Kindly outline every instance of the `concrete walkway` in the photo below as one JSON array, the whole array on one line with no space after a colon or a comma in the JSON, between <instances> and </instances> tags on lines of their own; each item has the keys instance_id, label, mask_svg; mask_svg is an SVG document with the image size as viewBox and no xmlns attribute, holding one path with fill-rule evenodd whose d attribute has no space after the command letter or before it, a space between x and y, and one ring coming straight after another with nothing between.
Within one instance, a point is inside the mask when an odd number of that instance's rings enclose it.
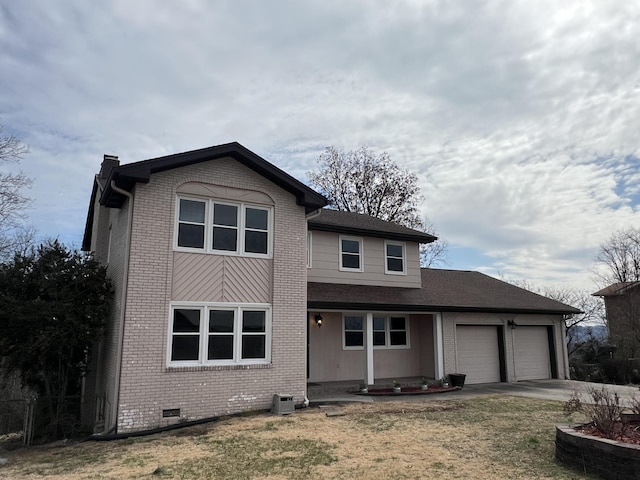
<instances>
[{"instance_id":1,"label":"concrete walkway","mask_svg":"<svg viewBox=\"0 0 640 480\"><path fill-rule=\"evenodd\" d=\"M459 399L479 396L500 394L561 401L567 401L575 391L581 393L584 401L588 398L586 392L591 387L597 389L605 388L611 391L617 392L624 404L628 405L630 400L635 396L640 400L640 390L636 387L623 386L593 383L570 380L534 380L515 383L500 383L469 385L465 385L462 390L451 392L425 395L375 396L358 395L346 393L322 395L310 399L311 403L315 405L325 403L398 401L426 401Z\"/></svg>"}]
</instances>

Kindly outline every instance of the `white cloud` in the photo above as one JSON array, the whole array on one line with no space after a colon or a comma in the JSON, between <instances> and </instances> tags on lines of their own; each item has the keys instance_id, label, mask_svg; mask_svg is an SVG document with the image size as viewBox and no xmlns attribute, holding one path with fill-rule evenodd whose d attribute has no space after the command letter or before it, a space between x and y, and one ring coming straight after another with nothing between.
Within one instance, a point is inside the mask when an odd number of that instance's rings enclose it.
<instances>
[{"instance_id":1,"label":"white cloud","mask_svg":"<svg viewBox=\"0 0 640 480\"><path fill-rule=\"evenodd\" d=\"M589 272L596 248L613 229L639 222L640 152L637 137L640 125L640 7L632 2L618 3L573 1L395 2L374 5L368 2L284 1L256 2L205 2L111 1L97 4L71 0L56 2L17 2L0 8L0 69L11 74L0 76L0 121L30 144L33 150L22 166L36 178L32 219L43 235L80 239L93 174L98 170L103 153L118 154L124 163L236 140L303 180L319 152L328 145L349 149L364 145L389 152L395 160L420 174L426 199L424 210L455 249L470 248L485 254L474 267L546 283L573 283L590 288Z\"/></svg>"}]
</instances>

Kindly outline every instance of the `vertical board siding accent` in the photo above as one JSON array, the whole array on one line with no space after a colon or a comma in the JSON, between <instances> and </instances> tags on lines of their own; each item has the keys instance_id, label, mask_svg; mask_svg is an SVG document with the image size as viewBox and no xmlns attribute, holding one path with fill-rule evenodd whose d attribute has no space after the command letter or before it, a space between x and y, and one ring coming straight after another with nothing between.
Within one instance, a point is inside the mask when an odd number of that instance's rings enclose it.
<instances>
[{"instance_id":1,"label":"vertical board siding accent","mask_svg":"<svg viewBox=\"0 0 640 480\"><path fill-rule=\"evenodd\" d=\"M236 257L211 254L199 254L179 252L174 252L174 260L172 294L172 301L199 301L222 302L271 303L272 265L272 259L267 259Z\"/></svg>"}]
</instances>

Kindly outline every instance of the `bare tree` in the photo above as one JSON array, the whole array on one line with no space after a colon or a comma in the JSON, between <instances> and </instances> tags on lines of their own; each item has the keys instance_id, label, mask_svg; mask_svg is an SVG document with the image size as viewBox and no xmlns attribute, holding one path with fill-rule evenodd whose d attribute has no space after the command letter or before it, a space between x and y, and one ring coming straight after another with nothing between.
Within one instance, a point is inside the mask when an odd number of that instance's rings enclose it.
<instances>
[{"instance_id":1,"label":"bare tree","mask_svg":"<svg viewBox=\"0 0 640 480\"><path fill-rule=\"evenodd\" d=\"M31 186L32 180L21 172L16 173L7 171L4 167L8 164L18 163L28 151L28 147L13 135L3 135L4 126L0 125L0 258L4 258L27 241L33 239L33 229L22 224L24 213L31 200L22 192Z\"/></svg>"},{"instance_id":2,"label":"bare tree","mask_svg":"<svg viewBox=\"0 0 640 480\"><path fill-rule=\"evenodd\" d=\"M386 152L377 155L366 147L353 151L344 151L328 146L317 160L319 170L308 173L310 183L328 198L330 207L343 211L362 213L434 235L435 230L430 222L421 218L419 208L424 198L420 192L417 175L397 165ZM446 262L446 242L438 240L421 246L421 265L427 267Z\"/></svg>"},{"instance_id":3,"label":"bare tree","mask_svg":"<svg viewBox=\"0 0 640 480\"><path fill-rule=\"evenodd\" d=\"M600 271L596 272L604 284L607 285L618 282L627 282L640 280L640 229L633 227L616 231L612 235L606 242L600 245L600 249L596 259L597 264L602 267Z\"/></svg>"},{"instance_id":4,"label":"bare tree","mask_svg":"<svg viewBox=\"0 0 640 480\"><path fill-rule=\"evenodd\" d=\"M601 299L592 295L589 291L568 287L564 287L548 286L540 288L525 280L509 279L502 277L502 280L524 289L528 290L581 310L582 313L565 317L566 336L569 358L585 343L593 339L590 331L590 327L598 325L606 325L606 320L604 312L604 306ZM587 335L580 335L579 331L581 326L587 328Z\"/></svg>"}]
</instances>

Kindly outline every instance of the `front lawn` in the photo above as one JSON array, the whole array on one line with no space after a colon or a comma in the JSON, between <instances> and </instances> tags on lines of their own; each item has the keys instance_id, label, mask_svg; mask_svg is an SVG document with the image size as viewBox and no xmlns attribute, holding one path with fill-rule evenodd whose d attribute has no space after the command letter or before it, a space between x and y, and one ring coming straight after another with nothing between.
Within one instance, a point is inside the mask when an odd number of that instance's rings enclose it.
<instances>
[{"instance_id":1,"label":"front lawn","mask_svg":"<svg viewBox=\"0 0 640 480\"><path fill-rule=\"evenodd\" d=\"M58 447L36 447L2 453L10 462L0 467L0 478L107 479L149 478L214 479L352 479L575 479L592 478L558 465L554 460L555 424L571 421L563 414L563 403L506 396L488 396L461 400L401 401L352 404L341 407L344 416L327 416L326 411L313 407L288 416L260 415L229 418L218 422L145 437L108 442L87 442Z\"/></svg>"}]
</instances>

